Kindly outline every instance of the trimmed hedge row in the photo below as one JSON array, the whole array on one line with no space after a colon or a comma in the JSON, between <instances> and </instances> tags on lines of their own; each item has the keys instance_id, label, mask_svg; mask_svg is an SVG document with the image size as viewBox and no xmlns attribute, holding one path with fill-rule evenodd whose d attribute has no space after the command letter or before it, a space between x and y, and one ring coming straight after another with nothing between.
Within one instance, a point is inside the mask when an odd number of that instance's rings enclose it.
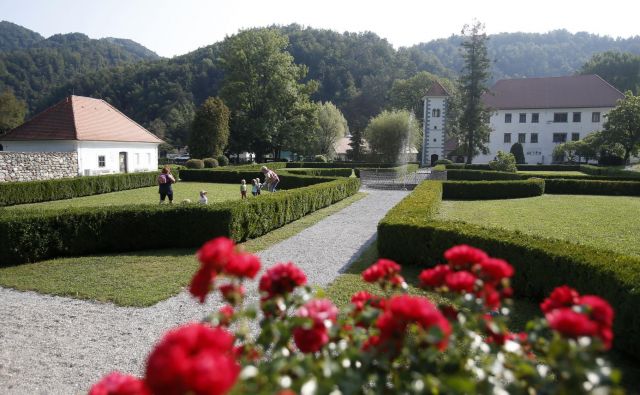
<instances>
[{"instance_id":1,"label":"trimmed hedge row","mask_svg":"<svg viewBox=\"0 0 640 395\"><path fill-rule=\"evenodd\" d=\"M258 163L239 165L231 165L219 170L255 170L259 171L262 166L266 166L272 170L276 170L285 168L288 162L270 162L268 163Z\"/></svg>"},{"instance_id":2,"label":"trimmed hedge row","mask_svg":"<svg viewBox=\"0 0 640 395\"><path fill-rule=\"evenodd\" d=\"M51 180L22 182L12 182L0 183L0 206L6 206L66 199L145 187L156 185L158 172L145 172L143 173L135 173L76 177Z\"/></svg>"},{"instance_id":3,"label":"trimmed hedge row","mask_svg":"<svg viewBox=\"0 0 640 395\"><path fill-rule=\"evenodd\" d=\"M235 183L239 184L243 178L249 183L253 178L264 178L262 174L259 170L225 170L205 169L201 170L189 169L180 171L181 181L187 181L221 183ZM291 189L313 185L334 180L334 177L316 177L300 175L287 174L283 172L279 176L280 181L278 185L278 189Z\"/></svg>"},{"instance_id":4,"label":"trimmed hedge row","mask_svg":"<svg viewBox=\"0 0 640 395\"><path fill-rule=\"evenodd\" d=\"M360 171L364 170L367 171L375 171L381 173L395 172L399 175L405 172L410 173L417 171L419 169L419 165L414 163L410 163L408 164L395 167L387 168L378 168L358 167L353 169L356 177L360 178Z\"/></svg>"},{"instance_id":5,"label":"trimmed hedge row","mask_svg":"<svg viewBox=\"0 0 640 395\"><path fill-rule=\"evenodd\" d=\"M286 173L299 175L316 176L341 177L349 177L353 174L353 169L349 168L328 168L326 169L322 168L304 169L300 169L293 168L289 169L284 170Z\"/></svg>"},{"instance_id":6,"label":"trimmed hedge row","mask_svg":"<svg viewBox=\"0 0 640 395\"><path fill-rule=\"evenodd\" d=\"M396 167L398 164L388 163L360 162L286 162L286 168L353 168L389 168Z\"/></svg>"},{"instance_id":7,"label":"trimmed hedge row","mask_svg":"<svg viewBox=\"0 0 640 395\"><path fill-rule=\"evenodd\" d=\"M79 256L97 253L120 252L160 248L195 247L214 237L223 235L239 241L259 236L356 193L359 188L359 180L355 178L341 178L336 180L302 188L265 195L255 199L207 205L181 205L169 206L141 205L95 208L79 208L60 210L9 211L0 213L0 266L15 265L59 256Z\"/></svg>"},{"instance_id":8,"label":"trimmed hedge row","mask_svg":"<svg viewBox=\"0 0 640 395\"><path fill-rule=\"evenodd\" d=\"M596 176L605 176L617 178L632 179L636 179L640 180L640 172L630 171L616 168L606 167L601 167L590 165L581 165L579 170L585 173Z\"/></svg>"},{"instance_id":9,"label":"trimmed hedge row","mask_svg":"<svg viewBox=\"0 0 640 395\"><path fill-rule=\"evenodd\" d=\"M592 195L628 196L640 196L640 181L624 181L572 179L546 179L546 192L550 194Z\"/></svg>"},{"instance_id":10,"label":"trimmed hedge row","mask_svg":"<svg viewBox=\"0 0 640 395\"><path fill-rule=\"evenodd\" d=\"M433 213L437 211L440 201L441 186L436 181L427 181L418 186L412 193L389 212L378 225L378 248L381 257L393 259L401 263L431 266L440 262L444 251L451 246L464 243L486 250L492 255L508 260L516 270L513 285L519 296L540 300L559 285L568 284L582 293L595 293L607 299L616 310L615 335L614 347L635 357L640 357L640 316L637 312L640 301L640 258L628 256L558 240L547 239L499 229L490 229L468 223L439 221L432 219Z\"/></svg>"},{"instance_id":11,"label":"trimmed hedge row","mask_svg":"<svg viewBox=\"0 0 640 395\"><path fill-rule=\"evenodd\" d=\"M540 165L536 165L518 164L516 168L520 171L585 171L581 169L583 165L566 165L560 164ZM474 164L455 163L451 164L446 164L447 169L456 169L479 170L492 170L488 164Z\"/></svg>"},{"instance_id":12,"label":"trimmed hedge row","mask_svg":"<svg viewBox=\"0 0 640 395\"><path fill-rule=\"evenodd\" d=\"M478 170L456 169L449 169L447 165L447 179L450 180L473 181L481 181L504 180L522 180L522 177L516 173L494 171Z\"/></svg>"},{"instance_id":13,"label":"trimmed hedge row","mask_svg":"<svg viewBox=\"0 0 640 395\"><path fill-rule=\"evenodd\" d=\"M533 178L532 179L516 181L448 181L443 183L443 198L455 200L474 200L507 199L541 196L545 191L545 180Z\"/></svg>"}]
</instances>

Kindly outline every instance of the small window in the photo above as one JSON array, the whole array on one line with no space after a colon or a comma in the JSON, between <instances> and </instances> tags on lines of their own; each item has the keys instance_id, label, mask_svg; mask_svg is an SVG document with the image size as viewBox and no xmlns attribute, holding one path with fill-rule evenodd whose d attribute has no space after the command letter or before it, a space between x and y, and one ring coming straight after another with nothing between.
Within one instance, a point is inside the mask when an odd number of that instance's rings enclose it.
<instances>
[{"instance_id":1,"label":"small window","mask_svg":"<svg viewBox=\"0 0 640 395\"><path fill-rule=\"evenodd\" d=\"M568 113L564 112L566 113L554 113L554 118L553 122L556 123L564 123L568 122Z\"/></svg>"},{"instance_id":2,"label":"small window","mask_svg":"<svg viewBox=\"0 0 640 395\"><path fill-rule=\"evenodd\" d=\"M573 112L573 121L574 123L578 123L581 122L581 112Z\"/></svg>"},{"instance_id":3,"label":"small window","mask_svg":"<svg viewBox=\"0 0 640 395\"><path fill-rule=\"evenodd\" d=\"M526 143L526 134L524 133L519 133L518 136L518 143Z\"/></svg>"},{"instance_id":4,"label":"small window","mask_svg":"<svg viewBox=\"0 0 640 395\"><path fill-rule=\"evenodd\" d=\"M440 109L433 109L432 112L432 117L440 117Z\"/></svg>"},{"instance_id":5,"label":"small window","mask_svg":"<svg viewBox=\"0 0 640 395\"><path fill-rule=\"evenodd\" d=\"M538 133L531 133L530 140L531 143L538 143Z\"/></svg>"},{"instance_id":6,"label":"small window","mask_svg":"<svg viewBox=\"0 0 640 395\"><path fill-rule=\"evenodd\" d=\"M526 123L526 113L520 113L519 116L519 123Z\"/></svg>"},{"instance_id":7,"label":"small window","mask_svg":"<svg viewBox=\"0 0 640 395\"><path fill-rule=\"evenodd\" d=\"M556 143L562 143L566 142L567 136L567 134L565 133L554 133L553 136L553 142Z\"/></svg>"},{"instance_id":8,"label":"small window","mask_svg":"<svg viewBox=\"0 0 640 395\"><path fill-rule=\"evenodd\" d=\"M572 141L579 141L580 139L580 134L578 133L572 133Z\"/></svg>"},{"instance_id":9,"label":"small window","mask_svg":"<svg viewBox=\"0 0 640 395\"><path fill-rule=\"evenodd\" d=\"M532 113L531 118L531 123L539 123L539 113Z\"/></svg>"},{"instance_id":10,"label":"small window","mask_svg":"<svg viewBox=\"0 0 640 395\"><path fill-rule=\"evenodd\" d=\"M105 167L106 165L106 160L104 155L100 155L99 157L98 155L98 167Z\"/></svg>"},{"instance_id":11,"label":"small window","mask_svg":"<svg viewBox=\"0 0 640 395\"><path fill-rule=\"evenodd\" d=\"M510 113L505 113L505 118L504 122L507 123L511 123L512 119L512 114Z\"/></svg>"},{"instance_id":12,"label":"small window","mask_svg":"<svg viewBox=\"0 0 640 395\"><path fill-rule=\"evenodd\" d=\"M511 133L504 133L504 143L511 143Z\"/></svg>"},{"instance_id":13,"label":"small window","mask_svg":"<svg viewBox=\"0 0 640 395\"><path fill-rule=\"evenodd\" d=\"M600 122L600 112L592 112L592 122Z\"/></svg>"}]
</instances>

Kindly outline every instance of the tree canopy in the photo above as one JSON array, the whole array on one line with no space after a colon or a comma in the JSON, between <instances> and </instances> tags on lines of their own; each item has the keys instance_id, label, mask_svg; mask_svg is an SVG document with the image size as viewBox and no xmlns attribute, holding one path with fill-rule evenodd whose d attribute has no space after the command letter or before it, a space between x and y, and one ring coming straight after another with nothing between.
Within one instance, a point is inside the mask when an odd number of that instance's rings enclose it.
<instances>
[{"instance_id":1,"label":"tree canopy","mask_svg":"<svg viewBox=\"0 0 640 395\"><path fill-rule=\"evenodd\" d=\"M335 155L334 147L337 140L345 136L348 132L348 125L346 120L338 108L333 103L327 102L325 103L316 103L317 111L317 124L313 130L312 136L315 147L315 152L329 158L333 158Z\"/></svg>"},{"instance_id":2,"label":"tree canopy","mask_svg":"<svg viewBox=\"0 0 640 395\"><path fill-rule=\"evenodd\" d=\"M622 92L629 90L636 94L640 94L640 55L636 55L631 53L626 53L607 51L607 52L596 54L586 63L582 67L580 71L583 74L597 74Z\"/></svg>"},{"instance_id":3,"label":"tree canopy","mask_svg":"<svg viewBox=\"0 0 640 395\"><path fill-rule=\"evenodd\" d=\"M634 96L631 91L626 91L624 99L618 101L616 107L609 112L603 129L603 136L606 141L611 144L620 144L624 149L624 160L627 164L631 155L637 155L640 148L640 96Z\"/></svg>"},{"instance_id":4,"label":"tree canopy","mask_svg":"<svg viewBox=\"0 0 640 395\"><path fill-rule=\"evenodd\" d=\"M24 103L16 98L10 90L5 90L0 95L0 135L1 135L23 123L26 111L26 107Z\"/></svg>"},{"instance_id":5,"label":"tree canopy","mask_svg":"<svg viewBox=\"0 0 640 395\"><path fill-rule=\"evenodd\" d=\"M192 158L203 158L216 157L222 154L228 144L229 136L229 122L230 112L227 106L218 98L208 98L197 110L192 124L189 142L189 152Z\"/></svg>"},{"instance_id":6,"label":"tree canopy","mask_svg":"<svg viewBox=\"0 0 640 395\"><path fill-rule=\"evenodd\" d=\"M365 131L365 137L368 142L371 153L383 162L388 162L392 163L397 162L400 157L404 155L408 155L420 140L421 130L415 118L411 112L407 110L393 110L391 111L384 111L371 120Z\"/></svg>"}]
</instances>

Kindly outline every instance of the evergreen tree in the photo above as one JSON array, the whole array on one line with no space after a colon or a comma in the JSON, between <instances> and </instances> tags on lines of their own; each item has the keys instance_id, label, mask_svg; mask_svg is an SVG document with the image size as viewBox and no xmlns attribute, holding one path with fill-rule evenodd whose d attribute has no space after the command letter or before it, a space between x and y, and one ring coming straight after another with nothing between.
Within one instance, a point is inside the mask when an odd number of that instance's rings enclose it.
<instances>
[{"instance_id":1,"label":"evergreen tree","mask_svg":"<svg viewBox=\"0 0 640 395\"><path fill-rule=\"evenodd\" d=\"M0 135L1 135L23 123L26 111L26 107L25 103L17 99L11 91L7 89L0 96Z\"/></svg>"},{"instance_id":2,"label":"evergreen tree","mask_svg":"<svg viewBox=\"0 0 640 395\"><path fill-rule=\"evenodd\" d=\"M221 155L229 140L229 120L230 112L226 105L218 98L209 98L197 109L192 126L189 141L189 151L192 158L202 158L215 157Z\"/></svg>"},{"instance_id":3,"label":"evergreen tree","mask_svg":"<svg viewBox=\"0 0 640 395\"><path fill-rule=\"evenodd\" d=\"M514 155L517 164L524 164L525 162L525 157L523 148L522 144L518 143L514 143L510 149L510 153Z\"/></svg>"},{"instance_id":4,"label":"evergreen tree","mask_svg":"<svg viewBox=\"0 0 640 395\"><path fill-rule=\"evenodd\" d=\"M487 153L488 151L485 145L488 141L490 130L488 124L490 112L481 102L481 97L488 89L487 83L490 77L490 70L491 64L487 51L487 44L488 38L484 31L484 25L478 22L470 26L466 24L461 33L466 37L462 43L464 64L459 83L461 91L461 116L459 121L461 137L464 145L467 158L466 163L471 164L474 156L480 152Z\"/></svg>"},{"instance_id":5,"label":"evergreen tree","mask_svg":"<svg viewBox=\"0 0 640 395\"><path fill-rule=\"evenodd\" d=\"M364 149L363 134L361 130L356 129L351 132L351 136L349 145L351 148L347 150L347 157L354 161L361 161L364 154Z\"/></svg>"}]
</instances>

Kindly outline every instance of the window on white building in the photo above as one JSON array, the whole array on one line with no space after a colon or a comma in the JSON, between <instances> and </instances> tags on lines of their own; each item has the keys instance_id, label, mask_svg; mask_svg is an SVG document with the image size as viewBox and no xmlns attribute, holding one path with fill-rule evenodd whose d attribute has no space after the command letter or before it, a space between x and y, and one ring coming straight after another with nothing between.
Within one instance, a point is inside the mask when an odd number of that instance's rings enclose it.
<instances>
[{"instance_id":1,"label":"window on white building","mask_svg":"<svg viewBox=\"0 0 640 395\"><path fill-rule=\"evenodd\" d=\"M505 113L505 115L504 122L507 123L511 123L512 119L512 114L510 113Z\"/></svg>"},{"instance_id":2,"label":"window on white building","mask_svg":"<svg viewBox=\"0 0 640 395\"><path fill-rule=\"evenodd\" d=\"M531 118L531 123L539 123L539 113L532 113Z\"/></svg>"},{"instance_id":3,"label":"window on white building","mask_svg":"<svg viewBox=\"0 0 640 395\"><path fill-rule=\"evenodd\" d=\"M581 112L573 112L573 121L574 123L578 123L581 122Z\"/></svg>"},{"instance_id":4,"label":"window on white building","mask_svg":"<svg viewBox=\"0 0 640 395\"><path fill-rule=\"evenodd\" d=\"M504 133L504 143L511 143L511 133Z\"/></svg>"},{"instance_id":5,"label":"window on white building","mask_svg":"<svg viewBox=\"0 0 640 395\"><path fill-rule=\"evenodd\" d=\"M518 136L518 143L526 143L526 134L524 133L519 133Z\"/></svg>"},{"instance_id":6,"label":"window on white building","mask_svg":"<svg viewBox=\"0 0 640 395\"><path fill-rule=\"evenodd\" d=\"M530 138L530 142L533 143L538 143L538 133L531 133Z\"/></svg>"},{"instance_id":7,"label":"window on white building","mask_svg":"<svg viewBox=\"0 0 640 395\"><path fill-rule=\"evenodd\" d=\"M572 133L572 141L579 141L580 139L580 133Z\"/></svg>"},{"instance_id":8,"label":"window on white building","mask_svg":"<svg viewBox=\"0 0 640 395\"><path fill-rule=\"evenodd\" d=\"M99 155L98 158L98 167L105 167L106 165L106 159L104 155Z\"/></svg>"},{"instance_id":9,"label":"window on white building","mask_svg":"<svg viewBox=\"0 0 640 395\"><path fill-rule=\"evenodd\" d=\"M568 113L564 112L565 113L554 113L554 118L553 122L556 123L564 123L568 122Z\"/></svg>"},{"instance_id":10,"label":"window on white building","mask_svg":"<svg viewBox=\"0 0 640 395\"><path fill-rule=\"evenodd\" d=\"M566 142L567 138L567 134L565 133L554 133L553 136L553 142L556 143L562 143Z\"/></svg>"},{"instance_id":11,"label":"window on white building","mask_svg":"<svg viewBox=\"0 0 640 395\"><path fill-rule=\"evenodd\" d=\"M520 113L519 116L519 123L526 123L526 113Z\"/></svg>"},{"instance_id":12,"label":"window on white building","mask_svg":"<svg viewBox=\"0 0 640 395\"><path fill-rule=\"evenodd\" d=\"M600 112L592 112L592 122L600 122Z\"/></svg>"}]
</instances>

